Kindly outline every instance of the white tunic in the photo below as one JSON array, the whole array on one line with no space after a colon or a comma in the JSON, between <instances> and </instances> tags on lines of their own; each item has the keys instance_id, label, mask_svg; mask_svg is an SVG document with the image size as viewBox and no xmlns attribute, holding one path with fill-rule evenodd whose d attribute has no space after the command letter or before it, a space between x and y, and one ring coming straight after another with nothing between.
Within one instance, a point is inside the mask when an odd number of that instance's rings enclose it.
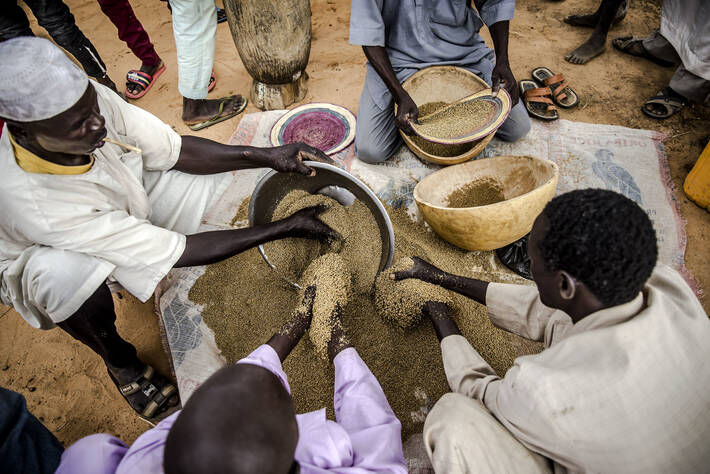
<instances>
[{"instance_id":1,"label":"white tunic","mask_svg":"<svg viewBox=\"0 0 710 474\"><path fill-rule=\"evenodd\" d=\"M493 415L526 447L553 460L557 471L618 473L653 472L693 473L707 472L710 462L710 321L696 297L680 275L669 267L659 264L640 295L630 302L593 313L575 324L567 314L542 305L536 287L491 283L486 294L488 313L494 325L527 338L544 342L546 349L539 354L519 357L503 378L499 377L462 336L448 336L441 343L445 371L452 390L483 402Z\"/></svg>"},{"instance_id":2,"label":"white tunic","mask_svg":"<svg viewBox=\"0 0 710 474\"><path fill-rule=\"evenodd\" d=\"M661 24L660 32L673 46L680 57L685 68L692 73L710 81L710 0L664 0L662 9Z\"/></svg>"},{"instance_id":3,"label":"white tunic","mask_svg":"<svg viewBox=\"0 0 710 474\"><path fill-rule=\"evenodd\" d=\"M110 138L142 148L142 155L125 151L119 146L106 144L94 152L95 162L88 172L78 175L55 175L26 172L17 165L6 128L0 139L0 206L3 210L0 222L0 298L4 304L12 305L32 326L48 328L72 315L109 275L142 301L147 301L156 286L184 252L185 234L195 233L206 207L223 191L231 177L229 173L211 176L193 176L170 170L177 161L181 146L181 137L167 125L151 114L126 102L104 86L91 82L97 93L99 106Z\"/></svg>"}]
</instances>

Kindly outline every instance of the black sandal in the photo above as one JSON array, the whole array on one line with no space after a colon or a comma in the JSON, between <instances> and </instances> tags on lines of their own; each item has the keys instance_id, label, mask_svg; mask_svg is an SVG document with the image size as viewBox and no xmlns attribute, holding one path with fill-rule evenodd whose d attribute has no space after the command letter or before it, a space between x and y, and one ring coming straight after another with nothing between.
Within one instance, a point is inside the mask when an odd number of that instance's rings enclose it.
<instances>
[{"instance_id":1,"label":"black sandal","mask_svg":"<svg viewBox=\"0 0 710 474\"><path fill-rule=\"evenodd\" d=\"M643 45L643 39L634 37L630 35L629 36L619 37L612 40L612 44L614 48L626 54L647 59L663 67L670 67L675 65L674 63L656 57L649 53Z\"/></svg>"},{"instance_id":2,"label":"black sandal","mask_svg":"<svg viewBox=\"0 0 710 474\"><path fill-rule=\"evenodd\" d=\"M168 417L178 409L177 405L173 407L166 406L171 397L177 394L177 388L171 383L167 383L160 391L152 381L155 371L150 365L146 365L143 373L133 381L124 385L120 385L109 369L108 373L112 380L128 403L139 415L144 420L154 426L160 421ZM128 401L128 396L138 393L140 390L149 400L142 412L138 410Z\"/></svg>"},{"instance_id":3,"label":"black sandal","mask_svg":"<svg viewBox=\"0 0 710 474\"><path fill-rule=\"evenodd\" d=\"M688 102L681 96L673 92L670 88L666 87L656 95L647 100L642 106L641 109L644 114L652 118L662 120L670 117L686 106ZM659 107L662 111L658 112Z\"/></svg>"}]
</instances>

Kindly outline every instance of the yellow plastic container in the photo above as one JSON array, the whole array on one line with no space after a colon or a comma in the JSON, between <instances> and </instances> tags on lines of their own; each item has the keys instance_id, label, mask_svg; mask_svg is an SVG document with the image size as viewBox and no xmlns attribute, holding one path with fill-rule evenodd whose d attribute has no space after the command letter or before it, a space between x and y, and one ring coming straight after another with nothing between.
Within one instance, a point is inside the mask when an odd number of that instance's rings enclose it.
<instances>
[{"instance_id":1,"label":"yellow plastic container","mask_svg":"<svg viewBox=\"0 0 710 474\"><path fill-rule=\"evenodd\" d=\"M686 195L700 206L706 209L710 210L710 141L698 159L695 165L686 178L684 185L684 191Z\"/></svg>"}]
</instances>

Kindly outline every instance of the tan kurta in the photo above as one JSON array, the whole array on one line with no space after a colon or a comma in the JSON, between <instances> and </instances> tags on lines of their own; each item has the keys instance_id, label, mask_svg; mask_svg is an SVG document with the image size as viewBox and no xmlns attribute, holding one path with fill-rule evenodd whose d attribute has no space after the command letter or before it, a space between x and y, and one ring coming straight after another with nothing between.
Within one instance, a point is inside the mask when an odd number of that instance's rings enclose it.
<instances>
[{"instance_id":1,"label":"tan kurta","mask_svg":"<svg viewBox=\"0 0 710 474\"><path fill-rule=\"evenodd\" d=\"M462 336L448 336L441 344L446 375L453 391L481 401L500 422L525 446L555 461L557 470L596 472L706 472L710 467L710 321L694 294L679 274L666 266L659 265L641 293L631 302L595 313L574 324L566 314L542 305L535 287L493 283L489 286L486 298L490 318L495 325L528 338L545 342L546 349L542 353L518 358L504 378L500 378Z\"/></svg>"}]
</instances>

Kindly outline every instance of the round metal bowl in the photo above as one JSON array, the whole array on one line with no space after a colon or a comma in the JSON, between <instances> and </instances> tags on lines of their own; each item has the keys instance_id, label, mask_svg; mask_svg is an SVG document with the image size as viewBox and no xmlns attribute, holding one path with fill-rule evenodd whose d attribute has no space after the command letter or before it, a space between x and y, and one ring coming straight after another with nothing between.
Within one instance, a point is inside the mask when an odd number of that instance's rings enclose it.
<instances>
[{"instance_id":1,"label":"round metal bowl","mask_svg":"<svg viewBox=\"0 0 710 474\"><path fill-rule=\"evenodd\" d=\"M377 223L380 233L379 237L382 243L382 251L379 268L380 271L390 266L394 255L394 231L389 217L383 205L372 191L364 183L347 172L335 166L318 162L309 161L305 163L316 170L316 176L310 177L294 173L282 173L271 171L262 177L256 186L252 194L248 211L248 217L251 226L267 224L271 222L274 211L280 201L292 190L301 189L313 194L323 194L335 199L344 205L349 205L356 199L362 201L370 210ZM258 250L265 261L272 269L276 269L266 254L263 245L259 245ZM301 288L297 283L288 281L295 288Z\"/></svg>"}]
</instances>

